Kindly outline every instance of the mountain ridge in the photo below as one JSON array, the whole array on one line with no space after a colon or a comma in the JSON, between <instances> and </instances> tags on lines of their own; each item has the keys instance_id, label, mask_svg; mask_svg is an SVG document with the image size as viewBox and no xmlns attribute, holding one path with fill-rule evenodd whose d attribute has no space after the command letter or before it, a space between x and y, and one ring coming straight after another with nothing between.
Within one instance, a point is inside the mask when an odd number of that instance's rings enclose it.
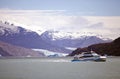
<instances>
[{"instance_id":1,"label":"mountain ridge","mask_svg":"<svg viewBox=\"0 0 120 79\"><path fill-rule=\"evenodd\" d=\"M69 56L73 56L77 54L79 54L83 52L87 52L92 50L99 54L103 55L107 54L105 55L112 56L120 56L120 48L119 50L120 46L120 37L111 42L107 43L94 44L84 48L78 48L71 53L70 52Z\"/></svg>"},{"instance_id":2,"label":"mountain ridge","mask_svg":"<svg viewBox=\"0 0 120 79\"><path fill-rule=\"evenodd\" d=\"M104 43L111 41L110 39L103 38L102 36L97 34L84 32L85 33L77 32L65 32L49 30L44 32L40 35L33 31L29 30L26 29L20 26L14 26L14 24L11 24L7 22L3 23L1 21L0 26L0 40L4 42L9 43L14 45L23 47L33 49L43 49L55 52L67 53L71 53L73 51L69 49L66 48L70 48L85 47L93 44Z\"/></svg>"},{"instance_id":3,"label":"mountain ridge","mask_svg":"<svg viewBox=\"0 0 120 79\"><path fill-rule=\"evenodd\" d=\"M62 47L74 47L72 48L79 47L84 47L94 44L99 43L103 43L111 41L111 39L105 38L102 37L102 36L92 33L85 33L75 32L77 33L73 32L75 33L70 32L66 32L54 31L47 31L41 34L41 38L47 42L52 44L55 45Z\"/></svg>"},{"instance_id":4,"label":"mountain ridge","mask_svg":"<svg viewBox=\"0 0 120 79\"><path fill-rule=\"evenodd\" d=\"M41 39L40 34L39 36L36 32L27 30L26 29L19 26L12 26L8 23L9 24L0 23L1 24L0 27L1 27L0 34L0 40L4 42L9 43L14 45L23 47L27 48L46 49L48 50L58 52L56 51L66 53L70 52L70 51L62 47L56 46L53 45L44 41L44 39Z\"/></svg>"}]
</instances>

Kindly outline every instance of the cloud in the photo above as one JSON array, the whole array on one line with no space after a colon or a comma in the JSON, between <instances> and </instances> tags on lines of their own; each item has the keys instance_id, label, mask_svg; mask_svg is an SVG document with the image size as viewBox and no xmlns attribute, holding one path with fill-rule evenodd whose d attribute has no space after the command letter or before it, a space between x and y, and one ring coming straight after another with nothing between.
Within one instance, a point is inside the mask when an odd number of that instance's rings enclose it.
<instances>
[{"instance_id":1,"label":"cloud","mask_svg":"<svg viewBox=\"0 0 120 79\"><path fill-rule=\"evenodd\" d=\"M44 29L52 29L67 28L75 28L75 26L78 27L82 27L87 25L85 24L88 24L87 20L83 18L80 16L68 16L63 13L67 13L66 12L65 10L0 10L0 12L1 18L2 16L7 17L6 20L9 19L19 23L22 24L32 26L30 25L34 25L34 27L37 26L36 28L41 27Z\"/></svg>"},{"instance_id":2,"label":"cloud","mask_svg":"<svg viewBox=\"0 0 120 79\"><path fill-rule=\"evenodd\" d=\"M120 35L120 16L80 16L75 14L69 15L69 12L71 11L61 10L15 10L5 9L1 9L0 12L0 20L5 21L13 22L15 25L19 25L24 27L35 31L40 30L47 30L51 29L55 30L70 31L77 32L75 31L88 32L93 32L101 34L112 37L112 36L116 37ZM67 14L68 12L68 16Z\"/></svg>"},{"instance_id":3,"label":"cloud","mask_svg":"<svg viewBox=\"0 0 120 79\"><path fill-rule=\"evenodd\" d=\"M84 16L84 18L86 18L89 22L90 20L91 25L92 24L100 22L103 23L104 27L109 28L120 28L120 16Z\"/></svg>"}]
</instances>

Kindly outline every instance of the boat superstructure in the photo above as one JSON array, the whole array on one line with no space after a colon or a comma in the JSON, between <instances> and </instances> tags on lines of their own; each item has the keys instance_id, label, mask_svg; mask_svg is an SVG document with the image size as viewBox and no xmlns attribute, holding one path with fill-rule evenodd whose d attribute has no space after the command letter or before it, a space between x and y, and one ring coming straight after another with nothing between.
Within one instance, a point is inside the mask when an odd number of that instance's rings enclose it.
<instances>
[{"instance_id":1,"label":"boat superstructure","mask_svg":"<svg viewBox=\"0 0 120 79\"><path fill-rule=\"evenodd\" d=\"M103 56L99 55L93 51L89 52L83 52L80 54L79 55L75 55L73 60L71 61L106 61L106 56Z\"/></svg>"}]
</instances>

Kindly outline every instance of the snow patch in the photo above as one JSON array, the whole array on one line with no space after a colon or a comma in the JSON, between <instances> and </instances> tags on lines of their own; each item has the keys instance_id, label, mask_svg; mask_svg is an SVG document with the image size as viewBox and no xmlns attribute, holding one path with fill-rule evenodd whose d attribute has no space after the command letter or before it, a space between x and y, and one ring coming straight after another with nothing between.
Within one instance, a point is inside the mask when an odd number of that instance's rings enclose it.
<instances>
[{"instance_id":1,"label":"snow patch","mask_svg":"<svg viewBox=\"0 0 120 79\"><path fill-rule=\"evenodd\" d=\"M95 36L104 40L110 40L110 39L103 36L102 35L90 32L70 32L58 31L48 30L50 31L45 31L42 35L42 37L48 37L49 38L53 41L60 39L80 39L81 37L81 39L85 37L94 36Z\"/></svg>"},{"instance_id":2,"label":"snow patch","mask_svg":"<svg viewBox=\"0 0 120 79\"><path fill-rule=\"evenodd\" d=\"M78 48L66 47L65 48L73 51L74 50Z\"/></svg>"}]
</instances>

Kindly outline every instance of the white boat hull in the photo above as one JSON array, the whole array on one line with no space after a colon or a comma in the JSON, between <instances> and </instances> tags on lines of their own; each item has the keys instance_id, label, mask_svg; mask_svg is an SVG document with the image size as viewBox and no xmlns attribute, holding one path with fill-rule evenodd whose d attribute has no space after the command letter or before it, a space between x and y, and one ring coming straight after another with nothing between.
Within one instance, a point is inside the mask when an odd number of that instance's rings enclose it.
<instances>
[{"instance_id":1,"label":"white boat hull","mask_svg":"<svg viewBox=\"0 0 120 79\"><path fill-rule=\"evenodd\" d=\"M106 57L105 56L102 56L98 57L93 57L83 58L75 59L71 60L74 62L75 61L93 61L100 62L98 61L105 62L106 61Z\"/></svg>"}]
</instances>

